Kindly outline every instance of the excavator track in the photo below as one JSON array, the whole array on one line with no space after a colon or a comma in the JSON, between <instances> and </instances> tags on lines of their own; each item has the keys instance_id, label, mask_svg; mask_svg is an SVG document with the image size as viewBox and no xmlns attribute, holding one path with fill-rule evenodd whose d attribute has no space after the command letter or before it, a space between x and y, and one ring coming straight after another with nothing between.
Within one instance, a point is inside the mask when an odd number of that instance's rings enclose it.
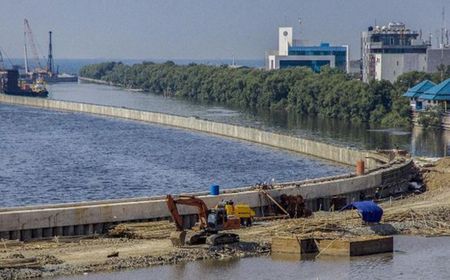
<instances>
[{"instance_id":1,"label":"excavator track","mask_svg":"<svg viewBox=\"0 0 450 280\"><path fill-rule=\"evenodd\" d=\"M231 233L218 233L208 236L206 239L206 244L215 246L218 245L234 243L239 242L239 235Z\"/></svg>"},{"instance_id":2,"label":"excavator track","mask_svg":"<svg viewBox=\"0 0 450 280\"><path fill-rule=\"evenodd\" d=\"M186 236L186 244L189 245L195 245L204 244L206 243L207 235L205 232L201 232L197 233L188 233Z\"/></svg>"}]
</instances>

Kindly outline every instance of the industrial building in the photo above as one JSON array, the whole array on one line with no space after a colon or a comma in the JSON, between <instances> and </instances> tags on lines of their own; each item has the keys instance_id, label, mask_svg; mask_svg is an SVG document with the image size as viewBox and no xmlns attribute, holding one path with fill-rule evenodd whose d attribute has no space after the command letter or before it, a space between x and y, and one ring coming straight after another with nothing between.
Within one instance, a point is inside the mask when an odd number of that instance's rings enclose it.
<instances>
[{"instance_id":1,"label":"industrial building","mask_svg":"<svg viewBox=\"0 0 450 280\"><path fill-rule=\"evenodd\" d=\"M374 79L377 80L388 80L392 82L396 80L398 76L406 72L413 71L427 71L427 49L431 46L431 42L422 40L419 32L410 30L402 23L390 23L386 26L370 26L367 31L363 32L361 42L362 68L362 75L364 83Z\"/></svg>"},{"instance_id":2,"label":"industrial building","mask_svg":"<svg viewBox=\"0 0 450 280\"><path fill-rule=\"evenodd\" d=\"M449 66L450 64L450 46L446 45L443 45L439 48L431 48L427 49L427 69L426 71L430 73L438 72L440 71L439 67L440 65Z\"/></svg>"},{"instance_id":3,"label":"industrial building","mask_svg":"<svg viewBox=\"0 0 450 280\"><path fill-rule=\"evenodd\" d=\"M332 46L328 43L322 43L316 46L306 46L300 45L299 40L293 40L293 27L280 27L279 29L278 50L269 52L266 57L266 68L269 70L293 67L310 67L314 72L319 72L321 67L328 65L333 68L338 68L344 71L348 72L349 62L349 51L348 46Z\"/></svg>"}]
</instances>

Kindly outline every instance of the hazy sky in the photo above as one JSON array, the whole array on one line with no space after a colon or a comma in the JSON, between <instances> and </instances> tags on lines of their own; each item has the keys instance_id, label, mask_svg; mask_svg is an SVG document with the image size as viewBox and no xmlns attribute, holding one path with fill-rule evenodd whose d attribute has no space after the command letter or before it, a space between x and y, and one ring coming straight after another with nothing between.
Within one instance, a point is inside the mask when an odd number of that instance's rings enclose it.
<instances>
[{"instance_id":1,"label":"hazy sky","mask_svg":"<svg viewBox=\"0 0 450 280\"><path fill-rule=\"evenodd\" d=\"M349 44L352 58L357 58L360 54L360 32L376 22L379 26L391 21L403 21L412 29L422 29L424 36L430 32L435 34L442 24L441 13L442 7L446 6L447 26L450 27L450 0L272 0L97 0L0 0L0 46L11 57L23 57L23 19L27 17L44 56L47 52L47 31L54 30L54 58L126 58L149 59L153 58L176 59L219 59L230 58L234 55L238 59L263 59L266 50L277 48L277 27L285 25L294 27L295 37L306 39L311 43L326 41L336 44ZM302 17L301 31L297 20Z\"/></svg>"}]
</instances>

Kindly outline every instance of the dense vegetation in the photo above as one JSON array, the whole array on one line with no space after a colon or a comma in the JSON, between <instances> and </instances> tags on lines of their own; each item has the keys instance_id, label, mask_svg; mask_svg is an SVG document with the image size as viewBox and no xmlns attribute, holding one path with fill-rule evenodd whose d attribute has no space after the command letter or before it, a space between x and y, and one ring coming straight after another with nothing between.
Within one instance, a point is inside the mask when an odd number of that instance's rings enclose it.
<instances>
[{"instance_id":1,"label":"dense vegetation","mask_svg":"<svg viewBox=\"0 0 450 280\"><path fill-rule=\"evenodd\" d=\"M89 65L84 67L80 70L80 76L107 81L127 87L140 89L159 94L172 95L190 99L212 102L218 102L244 108L278 110L286 110L300 114L317 115L328 118L335 118L357 122L364 122L391 127L409 125L409 100L401 96L408 88L425 78L437 82L441 80L441 75L413 72L404 74L393 84L387 81L374 81L367 84L355 79L337 69L323 68L320 73L314 73L306 68L294 68L271 71L256 69L243 68L237 69L233 68L191 64L186 66L179 66L170 61L163 64L157 64L146 62L130 66L119 62L112 62ZM446 76L450 76L450 69L446 69Z\"/></svg>"},{"instance_id":2,"label":"dense vegetation","mask_svg":"<svg viewBox=\"0 0 450 280\"><path fill-rule=\"evenodd\" d=\"M441 115L443 110L439 107L436 107L432 108L428 108L424 111L419 113L417 121L419 125L420 125L426 128L431 127L439 127L441 123Z\"/></svg>"}]
</instances>

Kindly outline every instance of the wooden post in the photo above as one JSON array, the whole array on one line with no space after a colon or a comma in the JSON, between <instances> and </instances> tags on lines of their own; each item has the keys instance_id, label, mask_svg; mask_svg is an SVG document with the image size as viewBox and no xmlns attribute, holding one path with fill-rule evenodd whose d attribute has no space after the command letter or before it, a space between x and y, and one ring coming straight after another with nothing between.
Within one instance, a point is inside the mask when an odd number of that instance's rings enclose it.
<instances>
[{"instance_id":1,"label":"wooden post","mask_svg":"<svg viewBox=\"0 0 450 280\"><path fill-rule=\"evenodd\" d=\"M358 160L356 163L356 175L359 176L364 174L365 172L365 164L364 160Z\"/></svg>"}]
</instances>

